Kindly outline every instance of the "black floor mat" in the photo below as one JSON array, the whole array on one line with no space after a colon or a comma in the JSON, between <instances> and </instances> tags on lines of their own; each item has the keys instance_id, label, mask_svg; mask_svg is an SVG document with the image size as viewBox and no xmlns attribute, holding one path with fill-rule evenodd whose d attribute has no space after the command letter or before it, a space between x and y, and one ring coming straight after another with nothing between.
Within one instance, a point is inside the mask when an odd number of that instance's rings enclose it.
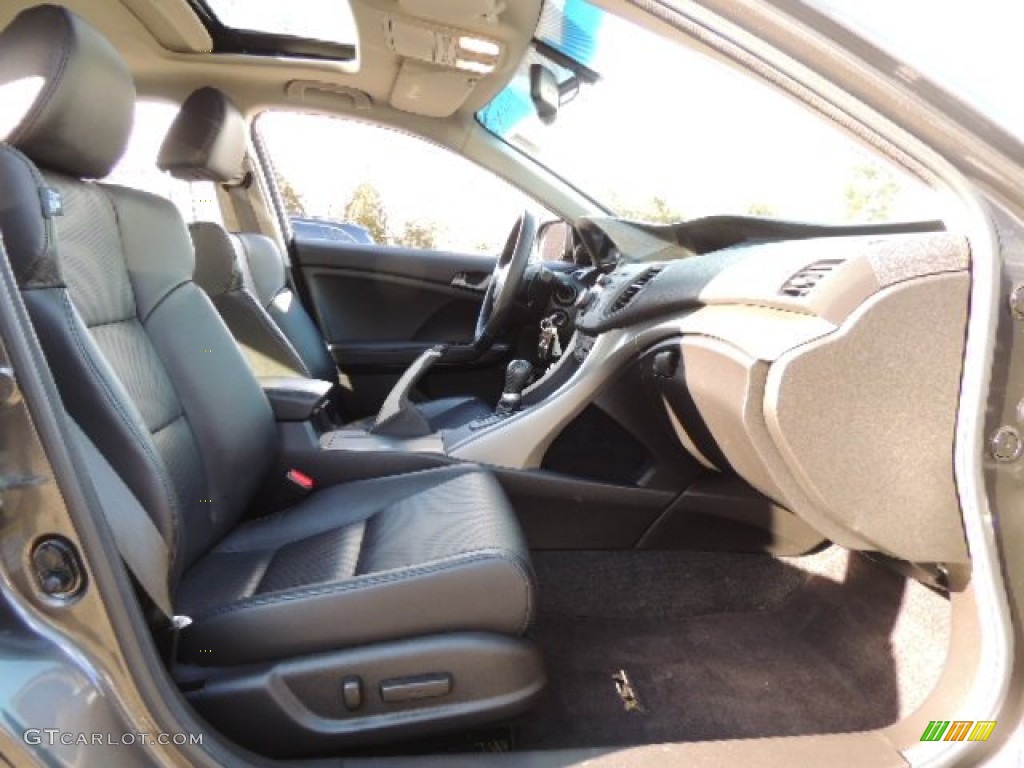
<instances>
[{"instance_id":1,"label":"black floor mat","mask_svg":"<svg viewBox=\"0 0 1024 768\"><path fill-rule=\"evenodd\" d=\"M685 553L538 553L536 559L540 608L534 635L544 652L550 678L547 692L534 714L516 728L516 749L617 746L676 741L775 736L862 730L890 724L921 701L938 677L948 640L949 601L875 563L836 549L807 558L782 560L761 556ZM640 706L630 712L616 689L613 674L625 669Z\"/></svg>"}]
</instances>

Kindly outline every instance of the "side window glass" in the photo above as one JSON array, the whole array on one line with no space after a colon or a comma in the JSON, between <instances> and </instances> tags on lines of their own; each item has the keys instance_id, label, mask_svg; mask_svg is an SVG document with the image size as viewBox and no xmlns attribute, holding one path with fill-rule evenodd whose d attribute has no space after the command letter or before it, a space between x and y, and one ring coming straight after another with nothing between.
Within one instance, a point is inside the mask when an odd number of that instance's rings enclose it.
<instances>
[{"instance_id":1,"label":"side window glass","mask_svg":"<svg viewBox=\"0 0 1024 768\"><path fill-rule=\"evenodd\" d=\"M159 170L156 164L160 148L174 118L178 111L178 106L167 102L155 101L141 101L137 104L132 133L126 150L118 164L104 181L149 192L171 200L179 210L186 222L201 221L212 221L223 224L222 217L216 197L216 190L213 182L190 182L177 179Z\"/></svg>"},{"instance_id":2,"label":"side window glass","mask_svg":"<svg viewBox=\"0 0 1024 768\"><path fill-rule=\"evenodd\" d=\"M446 149L397 131L346 119L302 113L268 112L261 116L256 124L272 162L279 190L296 235L303 238L319 238L344 242L493 255L500 251L515 220L525 208L538 209L538 205L503 180Z\"/></svg>"}]
</instances>

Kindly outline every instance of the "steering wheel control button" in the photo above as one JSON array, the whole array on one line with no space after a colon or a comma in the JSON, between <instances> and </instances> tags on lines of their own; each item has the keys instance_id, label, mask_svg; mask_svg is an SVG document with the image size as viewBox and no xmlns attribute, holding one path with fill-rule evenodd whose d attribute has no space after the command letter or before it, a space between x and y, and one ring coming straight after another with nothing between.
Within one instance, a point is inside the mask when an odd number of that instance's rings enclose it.
<instances>
[{"instance_id":1,"label":"steering wheel control button","mask_svg":"<svg viewBox=\"0 0 1024 768\"><path fill-rule=\"evenodd\" d=\"M1024 452L1024 443L1018 430L1009 426L1002 426L990 437L990 452L995 460L1002 463L1016 462Z\"/></svg>"},{"instance_id":2,"label":"steering wheel control button","mask_svg":"<svg viewBox=\"0 0 1024 768\"><path fill-rule=\"evenodd\" d=\"M347 676L342 681L342 697L344 705L346 709L353 712L358 710L362 707L363 701L363 686L361 678L357 676Z\"/></svg>"},{"instance_id":3,"label":"steering wheel control button","mask_svg":"<svg viewBox=\"0 0 1024 768\"><path fill-rule=\"evenodd\" d=\"M405 678L399 678L382 681L380 685L380 691L381 699L387 703L403 702L407 701L441 697L449 694L452 689L452 679L450 674L444 673Z\"/></svg>"}]
</instances>

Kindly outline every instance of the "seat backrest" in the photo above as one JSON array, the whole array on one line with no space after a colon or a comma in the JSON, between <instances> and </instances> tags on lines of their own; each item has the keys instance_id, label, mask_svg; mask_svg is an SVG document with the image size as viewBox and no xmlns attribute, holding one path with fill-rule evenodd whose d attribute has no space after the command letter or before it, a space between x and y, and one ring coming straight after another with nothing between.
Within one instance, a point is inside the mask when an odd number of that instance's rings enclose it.
<instances>
[{"instance_id":1,"label":"seat backrest","mask_svg":"<svg viewBox=\"0 0 1024 768\"><path fill-rule=\"evenodd\" d=\"M273 239L257 233L230 234L217 223L203 222L190 227L196 252L195 282L208 292L258 376L299 375L338 383L338 373L319 328L289 286L284 256ZM207 180L230 186L243 176L246 136L244 118L228 97L216 88L206 87L193 92L183 104L166 137L158 157L158 167L183 180Z\"/></svg>"},{"instance_id":2,"label":"seat backrest","mask_svg":"<svg viewBox=\"0 0 1024 768\"><path fill-rule=\"evenodd\" d=\"M36 83L0 149L0 230L36 331L68 411L135 494L168 542L175 577L236 524L275 458L276 434L269 404L214 307L192 280L194 261L190 236L176 208L167 200L145 193L87 180L106 176L122 154L131 128L135 91L129 72L110 44L74 13L56 6L40 6L21 12L0 35L0 86L9 89Z\"/></svg>"},{"instance_id":3,"label":"seat backrest","mask_svg":"<svg viewBox=\"0 0 1024 768\"><path fill-rule=\"evenodd\" d=\"M301 377L316 378L296 349L271 317L262 299L258 299L241 238L228 233L220 224L209 222L196 222L189 227L196 253L194 280L208 295L237 342L256 375L260 377Z\"/></svg>"}]
</instances>

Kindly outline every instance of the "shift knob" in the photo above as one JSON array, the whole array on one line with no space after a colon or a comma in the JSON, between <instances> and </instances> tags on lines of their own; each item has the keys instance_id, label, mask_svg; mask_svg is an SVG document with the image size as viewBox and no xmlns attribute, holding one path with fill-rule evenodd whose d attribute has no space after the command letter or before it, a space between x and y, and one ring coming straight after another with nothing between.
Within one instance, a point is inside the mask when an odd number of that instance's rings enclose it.
<instances>
[{"instance_id":1,"label":"shift knob","mask_svg":"<svg viewBox=\"0 0 1024 768\"><path fill-rule=\"evenodd\" d=\"M521 393L526 386L533 371L533 366L528 360L517 359L510 362L507 367L504 390L496 410L497 413L509 413L518 409L521 401Z\"/></svg>"}]
</instances>

